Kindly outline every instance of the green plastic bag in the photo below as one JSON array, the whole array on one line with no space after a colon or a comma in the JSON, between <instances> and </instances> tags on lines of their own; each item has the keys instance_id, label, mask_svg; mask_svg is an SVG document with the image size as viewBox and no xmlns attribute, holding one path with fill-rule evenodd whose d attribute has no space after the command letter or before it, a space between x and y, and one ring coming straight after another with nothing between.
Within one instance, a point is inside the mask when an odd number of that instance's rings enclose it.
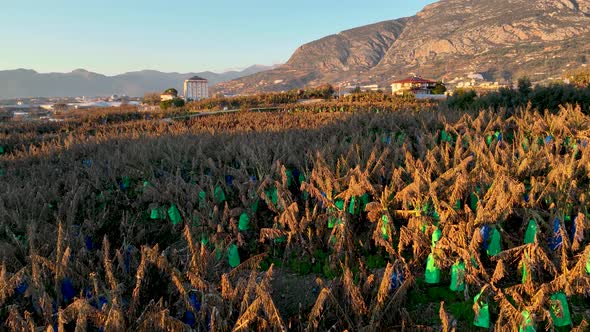
<instances>
[{"instance_id":1,"label":"green plastic bag","mask_svg":"<svg viewBox=\"0 0 590 332\"><path fill-rule=\"evenodd\" d=\"M403 143L405 140L405 134L402 132L397 132L395 136L396 140L396 142Z\"/></svg>"},{"instance_id":2,"label":"green plastic bag","mask_svg":"<svg viewBox=\"0 0 590 332\"><path fill-rule=\"evenodd\" d=\"M252 209L253 213L257 213L259 205L259 200L256 200L251 206L251 211Z\"/></svg>"},{"instance_id":3,"label":"green plastic bag","mask_svg":"<svg viewBox=\"0 0 590 332\"><path fill-rule=\"evenodd\" d=\"M177 205L172 204L170 208L168 210L168 215L174 225L176 225L182 222L182 219L179 211L176 206Z\"/></svg>"},{"instance_id":4,"label":"green plastic bag","mask_svg":"<svg viewBox=\"0 0 590 332\"><path fill-rule=\"evenodd\" d=\"M471 263L475 269L479 269L479 266L476 259L472 256L471 259Z\"/></svg>"},{"instance_id":5,"label":"green plastic bag","mask_svg":"<svg viewBox=\"0 0 590 332\"><path fill-rule=\"evenodd\" d=\"M249 217L246 213L242 213L240 216L238 224L238 227L240 231L246 231L250 229L249 222Z\"/></svg>"},{"instance_id":6,"label":"green plastic bag","mask_svg":"<svg viewBox=\"0 0 590 332\"><path fill-rule=\"evenodd\" d=\"M292 185L293 177L292 171L290 169L286 169L285 174L286 172L287 186L288 187L290 187Z\"/></svg>"},{"instance_id":7,"label":"green plastic bag","mask_svg":"<svg viewBox=\"0 0 590 332\"><path fill-rule=\"evenodd\" d=\"M302 197L304 201L307 201L308 200L310 196L308 192L307 191L303 191L302 193Z\"/></svg>"},{"instance_id":8,"label":"green plastic bag","mask_svg":"<svg viewBox=\"0 0 590 332\"><path fill-rule=\"evenodd\" d=\"M433 219L435 220L435 224L440 221L440 216L436 210L434 210L433 213Z\"/></svg>"},{"instance_id":9,"label":"green plastic bag","mask_svg":"<svg viewBox=\"0 0 590 332\"><path fill-rule=\"evenodd\" d=\"M336 199L338 200L335 200L335 205L338 210L342 211L344 207L344 200L340 199Z\"/></svg>"},{"instance_id":10,"label":"green plastic bag","mask_svg":"<svg viewBox=\"0 0 590 332\"><path fill-rule=\"evenodd\" d=\"M143 190L145 191L146 189L152 187L150 188L154 188L154 185L148 181L146 179L143 183Z\"/></svg>"},{"instance_id":11,"label":"green plastic bag","mask_svg":"<svg viewBox=\"0 0 590 332\"><path fill-rule=\"evenodd\" d=\"M422 207L421 211L423 216L424 214L425 216L429 215L431 209L430 204L431 203L425 203Z\"/></svg>"},{"instance_id":12,"label":"green plastic bag","mask_svg":"<svg viewBox=\"0 0 590 332\"><path fill-rule=\"evenodd\" d=\"M425 221L421 221L420 231L424 234L426 234L428 227L427 223Z\"/></svg>"},{"instance_id":13,"label":"green plastic bag","mask_svg":"<svg viewBox=\"0 0 590 332\"><path fill-rule=\"evenodd\" d=\"M527 244L531 244L535 242L538 226L535 220L531 219L529 222L525 235L524 243Z\"/></svg>"},{"instance_id":14,"label":"green plastic bag","mask_svg":"<svg viewBox=\"0 0 590 332\"><path fill-rule=\"evenodd\" d=\"M438 241L441 239L442 235L442 231L437 227L436 227L432 235L431 239L432 247L435 248Z\"/></svg>"},{"instance_id":15,"label":"green plastic bag","mask_svg":"<svg viewBox=\"0 0 590 332\"><path fill-rule=\"evenodd\" d=\"M299 176L298 181L299 179L299 183L301 183L305 182L306 179L304 174L302 173L300 173Z\"/></svg>"},{"instance_id":16,"label":"green plastic bag","mask_svg":"<svg viewBox=\"0 0 590 332\"><path fill-rule=\"evenodd\" d=\"M429 284L436 284L440 282L440 269L436 266L436 262L434 258L434 254L432 252L428 257L426 266L425 277L425 282Z\"/></svg>"},{"instance_id":17,"label":"green plastic bag","mask_svg":"<svg viewBox=\"0 0 590 332\"><path fill-rule=\"evenodd\" d=\"M453 142L453 138L451 134L448 133L444 130L442 130L441 133L441 142L446 142L451 143Z\"/></svg>"},{"instance_id":18,"label":"green plastic bag","mask_svg":"<svg viewBox=\"0 0 590 332\"><path fill-rule=\"evenodd\" d=\"M365 194L361 196L360 201L361 201L360 206L360 211L362 211L364 212L366 208L366 206L369 202L369 195L370 194L366 193Z\"/></svg>"},{"instance_id":19,"label":"green plastic bag","mask_svg":"<svg viewBox=\"0 0 590 332\"><path fill-rule=\"evenodd\" d=\"M229 248L228 253L228 257L229 265L233 268L234 268L240 265L240 259L238 249L236 245L234 244L232 244Z\"/></svg>"},{"instance_id":20,"label":"green plastic bag","mask_svg":"<svg viewBox=\"0 0 590 332\"><path fill-rule=\"evenodd\" d=\"M489 256L495 256L499 254L502 251L501 246L501 237L500 233L497 228L494 228L492 234L490 243L488 247L487 252Z\"/></svg>"},{"instance_id":21,"label":"green plastic bag","mask_svg":"<svg viewBox=\"0 0 590 332\"><path fill-rule=\"evenodd\" d=\"M161 219L165 219L165 212L164 212L162 207L158 207L158 208L151 209L150 218L150 219L155 220Z\"/></svg>"},{"instance_id":22,"label":"green plastic bag","mask_svg":"<svg viewBox=\"0 0 590 332\"><path fill-rule=\"evenodd\" d=\"M129 177L125 176L120 180L119 184L119 188L124 191L128 189L129 189L130 185L130 181Z\"/></svg>"},{"instance_id":23,"label":"green plastic bag","mask_svg":"<svg viewBox=\"0 0 590 332\"><path fill-rule=\"evenodd\" d=\"M353 196L352 195L349 205L349 213L353 215L357 213L357 212L359 210L355 209L356 198Z\"/></svg>"},{"instance_id":24,"label":"green plastic bag","mask_svg":"<svg viewBox=\"0 0 590 332\"><path fill-rule=\"evenodd\" d=\"M523 320L519 328L519 332L536 332L536 328L531 316L529 312L525 310L521 313Z\"/></svg>"},{"instance_id":25,"label":"green plastic bag","mask_svg":"<svg viewBox=\"0 0 590 332\"><path fill-rule=\"evenodd\" d=\"M465 287L465 281L464 283L465 275L465 266L463 262L459 261L452 266L451 271L451 280L450 289L453 291L464 291Z\"/></svg>"},{"instance_id":26,"label":"green plastic bag","mask_svg":"<svg viewBox=\"0 0 590 332\"><path fill-rule=\"evenodd\" d=\"M559 292L552 295L550 299L551 309L551 315L553 322L554 326L561 327L570 326L572 323L568 304L566 294Z\"/></svg>"},{"instance_id":27,"label":"green plastic bag","mask_svg":"<svg viewBox=\"0 0 590 332\"><path fill-rule=\"evenodd\" d=\"M220 186L216 186L214 191L214 195L215 199L218 203L222 203L227 199L223 190Z\"/></svg>"},{"instance_id":28,"label":"green plastic bag","mask_svg":"<svg viewBox=\"0 0 590 332\"><path fill-rule=\"evenodd\" d=\"M209 244L209 240L208 235L207 237L204 233L201 237L201 243L204 247L205 246L208 244Z\"/></svg>"},{"instance_id":29,"label":"green plastic bag","mask_svg":"<svg viewBox=\"0 0 590 332\"><path fill-rule=\"evenodd\" d=\"M382 236L384 240L388 240L388 237L387 226L389 222L388 217L385 215L383 215L382 218L382 224L381 228Z\"/></svg>"},{"instance_id":30,"label":"green plastic bag","mask_svg":"<svg viewBox=\"0 0 590 332\"><path fill-rule=\"evenodd\" d=\"M204 208L205 206L206 192L204 191L200 191L199 194L199 206L200 208Z\"/></svg>"},{"instance_id":31,"label":"green plastic bag","mask_svg":"<svg viewBox=\"0 0 590 332\"><path fill-rule=\"evenodd\" d=\"M335 226L338 220L338 218L336 217L329 217L328 220L328 229L333 229Z\"/></svg>"},{"instance_id":32,"label":"green plastic bag","mask_svg":"<svg viewBox=\"0 0 590 332\"><path fill-rule=\"evenodd\" d=\"M2 146L0 146L0 155L3 155L5 152L5 148Z\"/></svg>"},{"instance_id":33,"label":"green plastic bag","mask_svg":"<svg viewBox=\"0 0 590 332\"><path fill-rule=\"evenodd\" d=\"M269 200L273 203L272 204L276 206L278 202L278 193L277 188L274 188L274 187L265 191L265 194L268 200Z\"/></svg>"},{"instance_id":34,"label":"green plastic bag","mask_svg":"<svg viewBox=\"0 0 590 332\"><path fill-rule=\"evenodd\" d=\"M589 274L590 274L590 256L589 256L586 263L586 273Z\"/></svg>"},{"instance_id":35,"label":"green plastic bag","mask_svg":"<svg viewBox=\"0 0 590 332\"><path fill-rule=\"evenodd\" d=\"M485 328L490 328L490 318L489 307L488 303L484 302L480 303L479 300L482 294L482 293L477 294L474 299L474 305L479 309L475 311L474 325L478 327ZM478 312L476 312L479 311L479 315Z\"/></svg>"}]
</instances>

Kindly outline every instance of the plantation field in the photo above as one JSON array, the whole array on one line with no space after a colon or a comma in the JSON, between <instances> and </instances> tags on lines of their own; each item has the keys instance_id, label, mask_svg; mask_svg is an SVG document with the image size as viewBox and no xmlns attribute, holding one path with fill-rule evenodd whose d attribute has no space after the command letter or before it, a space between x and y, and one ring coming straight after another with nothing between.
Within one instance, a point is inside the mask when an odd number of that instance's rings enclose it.
<instances>
[{"instance_id":1,"label":"plantation field","mask_svg":"<svg viewBox=\"0 0 590 332\"><path fill-rule=\"evenodd\" d=\"M587 330L590 314L590 219L590 117L574 106L563 107L553 114L524 109L513 112L431 110L394 111L371 107L367 110L295 106L276 112L248 112L163 121L172 113L146 115L129 110L87 117L71 117L60 123L22 122L0 123L0 321L8 330L103 331L302 331L491 330L500 331Z\"/></svg>"}]
</instances>

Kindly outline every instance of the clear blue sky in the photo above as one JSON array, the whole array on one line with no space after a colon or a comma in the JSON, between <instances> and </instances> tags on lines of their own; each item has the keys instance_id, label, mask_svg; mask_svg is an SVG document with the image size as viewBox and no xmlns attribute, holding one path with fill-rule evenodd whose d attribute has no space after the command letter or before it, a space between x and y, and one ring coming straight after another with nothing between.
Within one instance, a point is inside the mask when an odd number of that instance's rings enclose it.
<instances>
[{"instance_id":1,"label":"clear blue sky","mask_svg":"<svg viewBox=\"0 0 590 332\"><path fill-rule=\"evenodd\" d=\"M272 64L285 62L296 48L302 44L347 29L380 21L413 15L434 0L340 0L305 0L295 1L273 0L183 0L167 1L145 0L24 0L20 1L2 1L0 13L0 70L20 68L34 69L41 72L68 72L78 67L106 74L115 74L134 70L151 69L164 71L195 72L207 70L220 71L230 68L242 68L254 64Z\"/></svg>"}]
</instances>

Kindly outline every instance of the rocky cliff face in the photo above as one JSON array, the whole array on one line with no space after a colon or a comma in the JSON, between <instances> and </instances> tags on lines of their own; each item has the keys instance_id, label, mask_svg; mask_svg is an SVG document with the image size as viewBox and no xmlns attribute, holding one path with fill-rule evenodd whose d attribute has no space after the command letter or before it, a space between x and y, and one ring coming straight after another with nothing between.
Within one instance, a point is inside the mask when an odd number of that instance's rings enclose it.
<instances>
[{"instance_id":1,"label":"rocky cliff face","mask_svg":"<svg viewBox=\"0 0 590 332\"><path fill-rule=\"evenodd\" d=\"M424 61L449 54L473 56L502 47L508 47L523 44L563 41L585 34L590 31L590 20L585 13L577 9L581 6L572 0L541 0L537 1L525 0L446 0L428 6L411 20L397 42L393 44L386 56L386 63L411 63L415 61Z\"/></svg>"},{"instance_id":2,"label":"rocky cliff face","mask_svg":"<svg viewBox=\"0 0 590 332\"><path fill-rule=\"evenodd\" d=\"M345 71L369 69L377 65L399 36L404 29L406 19L388 21L342 32L302 46L297 50L286 64L289 68L300 69L318 69L324 71Z\"/></svg>"},{"instance_id":3,"label":"rocky cliff face","mask_svg":"<svg viewBox=\"0 0 590 332\"><path fill-rule=\"evenodd\" d=\"M487 80L508 82L517 77L527 75L536 82L559 77L567 69L585 64L590 46L590 0L442 0L426 7L414 17L379 23L342 32L305 45L299 48L285 65L279 68L223 84L219 88L229 93L281 90L325 83L379 84L385 85L394 79L414 73L437 79L450 79L464 76L472 72L482 73Z\"/></svg>"}]
</instances>

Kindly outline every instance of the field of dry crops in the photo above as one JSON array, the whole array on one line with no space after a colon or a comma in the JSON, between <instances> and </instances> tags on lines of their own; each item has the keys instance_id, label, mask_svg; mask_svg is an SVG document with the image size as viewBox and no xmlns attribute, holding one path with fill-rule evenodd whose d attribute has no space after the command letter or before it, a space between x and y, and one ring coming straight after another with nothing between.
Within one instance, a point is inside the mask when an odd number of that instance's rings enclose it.
<instances>
[{"instance_id":1,"label":"field of dry crops","mask_svg":"<svg viewBox=\"0 0 590 332\"><path fill-rule=\"evenodd\" d=\"M555 114L541 114L526 109L510 116L504 113L412 112L321 113L311 112L241 113L168 122L134 116L70 119L60 123L2 123L0 127L0 320L9 331L162 331L166 330L227 331L386 331L393 330L456 331L493 329L497 331L587 330L590 314L590 219L590 117L570 106Z\"/></svg>"}]
</instances>

